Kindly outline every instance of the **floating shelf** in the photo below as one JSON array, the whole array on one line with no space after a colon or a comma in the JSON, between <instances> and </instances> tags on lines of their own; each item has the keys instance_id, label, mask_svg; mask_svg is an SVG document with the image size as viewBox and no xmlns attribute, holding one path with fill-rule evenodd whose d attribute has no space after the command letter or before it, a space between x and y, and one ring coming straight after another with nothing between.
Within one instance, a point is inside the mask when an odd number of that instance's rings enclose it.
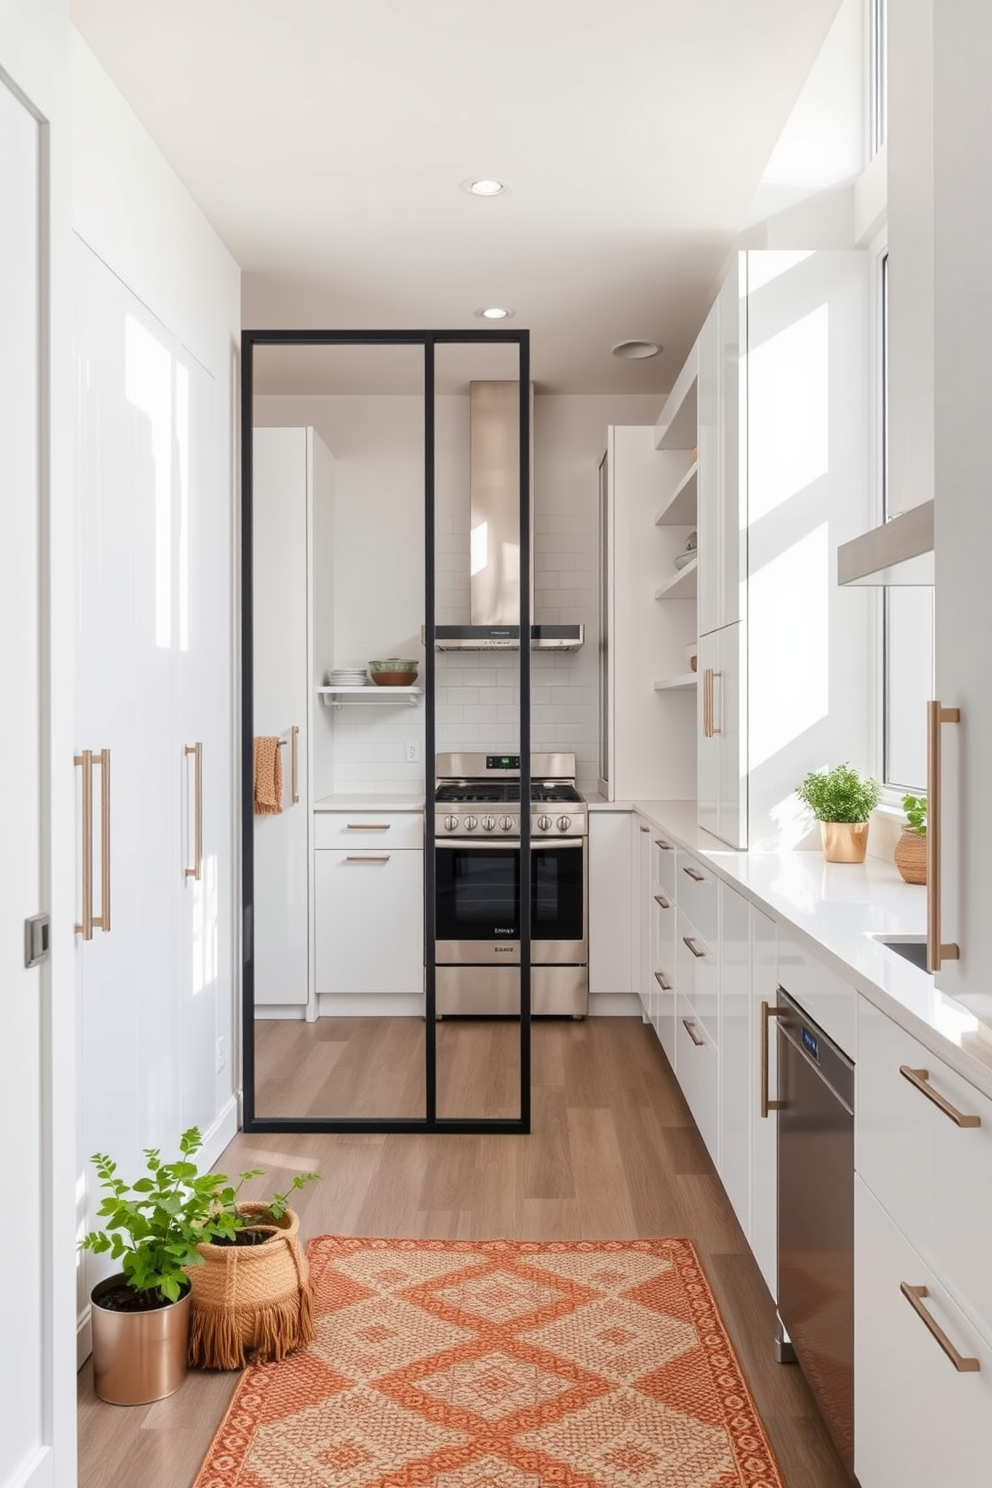
<instances>
[{"instance_id":1,"label":"floating shelf","mask_svg":"<svg viewBox=\"0 0 992 1488\"><path fill-rule=\"evenodd\" d=\"M695 599L697 592L697 579L698 557L675 573L673 577L657 588L654 596L656 600L669 599Z\"/></svg>"},{"instance_id":2,"label":"floating shelf","mask_svg":"<svg viewBox=\"0 0 992 1488\"><path fill-rule=\"evenodd\" d=\"M328 707L339 707L343 705L360 705L368 703L377 706L391 703L395 704L404 703L415 707L423 694L423 689L417 686L380 686L372 685L349 687L318 687L316 691L321 703Z\"/></svg>"},{"instance_id":3,"label":"floating shelf","mask_svg":"<svg viewBox=\"0 0 992 1488\"><path fill-rule=\"evenodd\" d=\"M697 686L698 673L690 672L682 675L657 681L654 685L654 691L688 691L693 689Z\"/></svg>"},{"instance_id":4,"label":"floating shelf","mask_svg":"<svg viewBox=\"0 0 992 1488\"><path fill-rule=\"evenodd\" d=\"M697 515L697 483L698 461L694 461L655 518L655 525L684 525L695 523Z\"/></svg>"},{"instance_id":5,"label":"floating shelf","mask_svg":"<svg viewBox=\"0 0 992 1488\"><path fill-rule=\"evenodd\" d=\"M662 413L655 425L655 444L657 449L690 449L697 444L697 375L698 369L697 350L694 345L688 356L665 403Z\"/></svg>"}]
</instances>

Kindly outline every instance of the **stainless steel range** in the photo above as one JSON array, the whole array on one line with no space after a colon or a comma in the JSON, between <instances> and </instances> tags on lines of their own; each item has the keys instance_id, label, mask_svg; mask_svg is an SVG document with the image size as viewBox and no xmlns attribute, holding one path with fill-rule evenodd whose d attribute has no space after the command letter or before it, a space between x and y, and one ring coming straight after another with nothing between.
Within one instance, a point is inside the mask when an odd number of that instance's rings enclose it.
<instances>
[{"instance_id":1,"label":"stainless steel range","mask_svg":"<svg viewBox=\"0 0 992 1488\"><path fill-rule=\"evenodd\" d=\"M436 756L435 829L437 869L437 1014L513 1015L519 1012L520 908L520 755L469 753ZM575 755L538 753L531 756L531 1013L583 1018L588 1012L588 906L587 807L575 787Z\"/></svg>"}]
</instances>

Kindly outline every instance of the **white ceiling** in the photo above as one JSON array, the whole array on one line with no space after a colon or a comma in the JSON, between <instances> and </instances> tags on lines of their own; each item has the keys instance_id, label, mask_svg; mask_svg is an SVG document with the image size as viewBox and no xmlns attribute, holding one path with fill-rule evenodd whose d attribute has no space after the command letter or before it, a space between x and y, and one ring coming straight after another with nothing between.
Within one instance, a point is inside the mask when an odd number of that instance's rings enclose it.
<instances>
[{"instance_id":1,"label":"white ceiling","mask_svg":"<svg viewBox=\"0 0 992 1488\"><path fill-rule=\"evenodd\" d=\"M532 374L540 390L560 392L660 392L669 389L701 322L727 252L745 221L763 172L841 0L350 0L71 0L72 19L241 265L245 326L348 328L482 328L474 308L508 304L532 335ZM626 363L610 355L611 345L626 338L652 338L666 349L653 360ZM471 198L458 184L479 174L506 179L513 188L497 200ZM266 385L291 390L294 372L286 367Z\"/></svg>"}]
</instances>

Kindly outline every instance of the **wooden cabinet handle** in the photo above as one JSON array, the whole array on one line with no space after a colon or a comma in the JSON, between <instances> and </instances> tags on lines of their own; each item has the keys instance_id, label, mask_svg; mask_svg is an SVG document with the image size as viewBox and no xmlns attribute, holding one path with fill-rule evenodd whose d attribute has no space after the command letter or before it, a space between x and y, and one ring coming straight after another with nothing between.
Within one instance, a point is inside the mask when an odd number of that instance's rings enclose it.
<instances>
[{"instance_id":1,"label":"wooden cabinet handle","mask_svg":"<svg viewBox=\"0 0 992 1488\"><path fill-rule=\"evenodd\" d=\"M387 831L391 828L389 823L356 823L350 822L346 824L346 830L351 831Z\"/></svg>"},{"instance_id":2,"label":"wooden cabinet handle","mask_svg":"<svg viewBox=\"0 0 992 1488\"><path fill-rule=\"evenodd\" d=\"M384 863L390 861L391 854L381 854L377 855L369 854L356 854L354 855L347 855L346 861L352 863Z\"/></svg>"},{"instance_id":3,"label":"wooden cabinet handle","mask_svg":"<svg viewBox=\"0 0 992 1488\"><path fill-rule=\"evenodd\" d=\"M661 839L655 839L655 844L660 850L667 851L673 851L673 845Z\"/></svg>"},{"instance_id":4,"label":"wooden cabinet handle","mask_svg":"<svg viewBox=\"0 0 992 1488\"><path fill-rule=\"evenodd\" d=\"M292 725L291 730L291 804L298 804L300 800L299 791L299 743L300 729L299 725Z\"/></svg>"},{"instance_id":5,"label":"wooden cabinet handle","mask_svg":"<svg viewBox=\"0 0 992 1488\"><path fill-rule=\"evenodd\" d=\"M664 896L660 894L656 894L654 897L655 901L662 909L667 910L671 908L671 902Z\"/></svg>"},{"instance_id":6,"label":"wooden cabinet handle","mask_svg":"<svg viewBox=\"0 0 992 1488\"><path fill-rule=\"evenodd\" d=\"M184 756L193 756L195 777L194 792L194 833L193 866L184 868L184 877L191 877L198 881L202 878L203 845L202 838L202 742L197 741L193 746L184 745Z\"/></svg>"},{"instance_id":7,"label":"wooden cabinet handle","mask_svg":"<svg viewBox=\"0 0 992 1488\"><path fill-rule=\"evenodd\" d=\"M695 1030L695 1020L686 1018L682 1018L682 1023L693 1044L697 1047L704 1047L706 1041L696 1036Z\"/></svg>"},{"instance_id":8,"label":"wooden cabinet handle","mask_svg":"<svg viewBox=\"0 0 992 1488\"><path fill-rule=\"evenodd\" d=\"M707 951L699 949L693 937L683 936L683 942L687 947L695 958L700 959L704 959Z\"/></svg>"},{"instance_id":9,"label":"wooden cabinet handle","mask_svg":"<svg viewBox=\"0 0 992 1488\"><path fill-rule=\"evenodd\" d=\"M695 882L699 883L703 883L707 882L705 875L699 873L690 867L684 866L682 871Z\"/></svg>"},{"instance_id":10,"label":"wooden cabinet handle","mask_svg":"<svg viewBox=\"0 0 992 1488\"><path fill-rule=\"evenodd\" d=\"M960 949L956 943L941 943L941 848L942 804L941 727L943 723L960 723L960 709L943 707L938 699L927 702L927 885L927 968L931 973L939 970L943 961L960 959Z\"/></svg>"},{"instance_id":11,"label":"wooden cabinet handle","mask_svg":"<svg viewBox=\"0 0 992 1488\"><path fill-rule=\"evenodd\" d=\"M935 1105L960 1128L976 1128L981 1126L981 1118L977 1115L971 1115L960 1112L929 1083L929 1073L927 1069L915 1069L901 1064L898 1071L909 1083Z\"/></svg>"},{"instance_id":12,"label":"wooden cabinet handle","mask_svg":"<svg viewBox=\"0 0 992 1488\"><path fill-rule=\"evenodd\" d=\"M927 1287L900 1282L900 1290L958 1372L980 1372L980 1361L976 1358L963 1356L957 1349L929 1311L923 1304L923 1300L929 1296Z\"/></svg>"},{"instance_id":13,"label":"wooden cabinet handle","mask_svg":"<svg viewBox=\"0 0 992 1488\"><path fill-rule=\"evenodd\" d=\"M670 984L661 972L655 972L654 977L663 991L669 992L673 989Z\"/></svg>"},{"instance_id":14,"label":"wooden cabinet handle","mask_svg":"<svg viewBox=\"0 0 992 1488\"><path fill-rule=\"evenodd\" d=\"M777 1007L771 1007L765 1000L760 1003L761 1017L760 1053L761 1057L760 1082L760 1116L766 1119L770 1111L784 1109L784 1101L769 1099L769 1040L770 1018L784 1016L786 1009Z\"/></svg>"},{"instance_id":15,"label":"wooden cabinet handle","mask_svg":"<svg viewBox=\"0 0 992 1488\"><path fill-rule=\"evenodd\" d=\"M93 750L84 750L74 757L74 763L82 768L82 894L81 919L73 928L87 940L92 940L94 927L108 933L111 927L111 754L109 749L103 748L96 762ZM93 767L95 761L101 772L101 912L97 917L93 909Z\"/></svg>"}]
</instances>

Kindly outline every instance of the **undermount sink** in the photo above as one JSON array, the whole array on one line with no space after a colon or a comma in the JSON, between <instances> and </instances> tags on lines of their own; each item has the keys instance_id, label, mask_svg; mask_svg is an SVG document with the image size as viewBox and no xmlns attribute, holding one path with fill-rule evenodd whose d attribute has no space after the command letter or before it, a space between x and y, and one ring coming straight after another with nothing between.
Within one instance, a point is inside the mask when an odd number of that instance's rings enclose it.
<instances>
[{"instance_id":1,"label":"undermount sink","mask_svg":"<svg viewBox=\"0 0 992 1488\"><path fill-rule=\"evenodd\" d=\"M881 944L899 955L923 971L927 971L927 945L925 936L897 935L886 935L878 934L871 937Z\"/></svg>"}]
</instances>

